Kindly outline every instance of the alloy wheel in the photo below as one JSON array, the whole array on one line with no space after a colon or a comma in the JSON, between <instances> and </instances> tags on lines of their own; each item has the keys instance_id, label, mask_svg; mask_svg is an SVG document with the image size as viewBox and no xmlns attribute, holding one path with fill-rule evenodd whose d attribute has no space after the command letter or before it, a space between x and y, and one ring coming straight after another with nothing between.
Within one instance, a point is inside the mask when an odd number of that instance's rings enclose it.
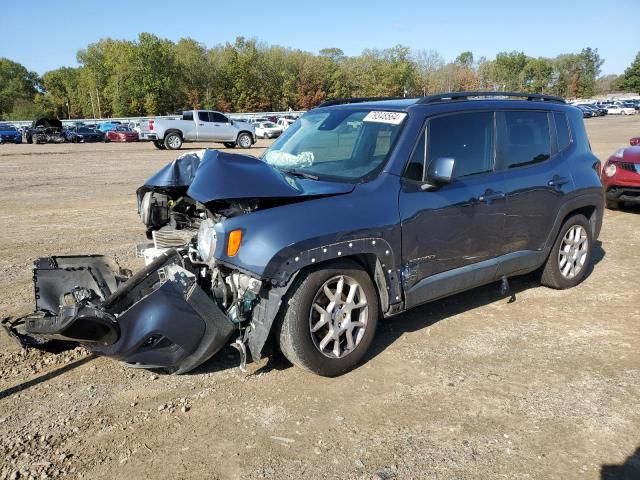
<instances>
[{"instance_id":1,"label":"alloy wheel","mask_svg":"<svg viewBox=\"0 0 640 480\"><path fill-rule=\"evenodd\" d=\"M561 243L558 255L558 264L560 272L565 279L572 279L581 272L585 265L589 246L588 238L586 230L580 225L573 225L566 233Z\"/></svg>"},{"instance_id":2,"label":"alloy wheel","mask_svg":"<svg viewBox=\"0 0 640 480\"><path fill-rule=\"evenodd\" d=\"M368 315L369 311L366 296L363 288L354 278L344 275L338 275L329 279L319 288L314 297L309 318L309 326L314 345L325 356L331 358L342 358L354 351L363 338L368 324Z\"/></svg>"}]
</instances>

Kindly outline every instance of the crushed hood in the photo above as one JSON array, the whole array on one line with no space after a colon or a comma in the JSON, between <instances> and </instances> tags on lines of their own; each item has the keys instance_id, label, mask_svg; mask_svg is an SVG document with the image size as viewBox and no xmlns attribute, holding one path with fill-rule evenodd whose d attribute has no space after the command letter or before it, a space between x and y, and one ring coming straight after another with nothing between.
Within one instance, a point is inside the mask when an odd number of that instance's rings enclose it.
<instances>
[{"instance_id":1,"label":"crushed hood","mask_svg":"<svg viewBox=\"0 0 640 480\"><path fill-rule=\"evenodd\" d=\"M187 195L193 199L202 203L206 203L218 200L229 200L271 198L287 198L313 196L323 196L349 193L355 188L354 184L294 178L254 157L240 154L230 154L214 150L203 150L198 152L185 154L163 167L145 182L144 186L148 188L158 187L163 188L187 188Z\"/></svg>"},{"instance_id":2,"label":"crushed hood","mask_svg":"<svg viewBox=\"0 0 640 480\"><path fill-rule=\"evenodd\" d=\"M40 118L35 120L33 124L34 128L40 127L51 128L57 128L62 129L62 123L59 119L55 118Z\"/></svg>"}]
</instances>

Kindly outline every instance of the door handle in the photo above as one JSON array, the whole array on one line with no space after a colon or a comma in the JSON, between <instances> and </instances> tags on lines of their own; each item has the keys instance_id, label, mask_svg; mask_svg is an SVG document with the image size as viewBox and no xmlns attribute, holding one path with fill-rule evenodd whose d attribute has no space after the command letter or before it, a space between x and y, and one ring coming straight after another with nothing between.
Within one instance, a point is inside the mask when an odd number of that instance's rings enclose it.
<instances>
[{"instance_id":1,"label":"door handle","mask_svg":"<svg viewBox=\"0 0 640 480\"><path fill-rule=\"evenodd\" d=\"M565 184L569 182L569 179L568 179L564 177L560 177L559 175L555 175L552 179L548 181L548 186L553 187L560 187Z\"/></svg>"},{"instance_id":2,"label":"door handle","mask_svg":"<svg viewBox=\"0 0 640 480\"><path fill-rule=\"evenodd\" d=\"M478 201L481 202L489 204L493 201L503 199L506 197L505 192L495 191L488 189L485 193L478 198Z\"/></svg>"},{"instance_id":3,"label":"door handle","mask_svg":"<svg viewBox=\"0 0 640 480\"><path fill-rule=\"evenodd\" d=\"M200 123L199 122L198 126L204 126L204 124Z\"/></svg>"}]
</instances>

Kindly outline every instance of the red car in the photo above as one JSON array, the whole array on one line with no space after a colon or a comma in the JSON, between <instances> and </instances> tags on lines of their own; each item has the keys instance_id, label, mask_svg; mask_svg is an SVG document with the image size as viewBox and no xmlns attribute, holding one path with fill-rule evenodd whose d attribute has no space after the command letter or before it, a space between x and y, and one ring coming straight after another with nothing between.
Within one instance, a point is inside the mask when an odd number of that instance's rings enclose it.
<instances>
[{"instance_id":1,"label":"red car","mask_svg":"<svg viewBox=\"0 0 640 480\"><path fill-rule=\"evenodd\" d=\"M604 189L606 193L606 204L609 209L617 209L621 203L626 203L640 205L640 145L625 148L621 148L611 155L605 164L601 174L601 178Z\"/></svg>"},{"instance_id":2,"label":"red car","mask_svg":"<svg viewBox=\"0 0 640 480\"><path fill-rule=\"evenodd\" d=\"M116 142L137 142L139 139L138 133L124 126L120 126L108 131L105 136L105 141Z\"/></svg>"}]
</instances>

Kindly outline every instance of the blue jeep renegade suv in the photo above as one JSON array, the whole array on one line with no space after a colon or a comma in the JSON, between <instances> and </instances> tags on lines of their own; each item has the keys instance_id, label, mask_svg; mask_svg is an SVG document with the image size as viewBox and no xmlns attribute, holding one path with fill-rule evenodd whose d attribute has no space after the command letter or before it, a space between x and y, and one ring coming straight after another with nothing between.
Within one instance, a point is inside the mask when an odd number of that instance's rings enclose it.
<instances>
[{"instance_id":1,"label":"blue jeep renegade suv","mask_svg":"<svg viewBox=\"0 0 640 480\"><path fill-rule=\"evenodd\" d=\"M102 256L40 258L35 264L36 312L10 325L10 331L24 341L36 337L72 339L90 345L94 351L139 366L164 367L177 374L190 370L211 356L233 337L243 361L247 352L256 360L266 353L268 344L277 346L292 363L321 375L334 376L350 370L362 359L373 340L378 320L451 294L537 270L543 285L562 290L579 284L588 272L593 245L601 228L604 196L598 173L600 165L590 149L580 110L553 96L468 91L414 99L330 101L304 114L259 158L210 150L185 154L155 174L137 191L139 212L152 243L143 251L148 265L133 276Z\"/></svg>"}]
</instances>

